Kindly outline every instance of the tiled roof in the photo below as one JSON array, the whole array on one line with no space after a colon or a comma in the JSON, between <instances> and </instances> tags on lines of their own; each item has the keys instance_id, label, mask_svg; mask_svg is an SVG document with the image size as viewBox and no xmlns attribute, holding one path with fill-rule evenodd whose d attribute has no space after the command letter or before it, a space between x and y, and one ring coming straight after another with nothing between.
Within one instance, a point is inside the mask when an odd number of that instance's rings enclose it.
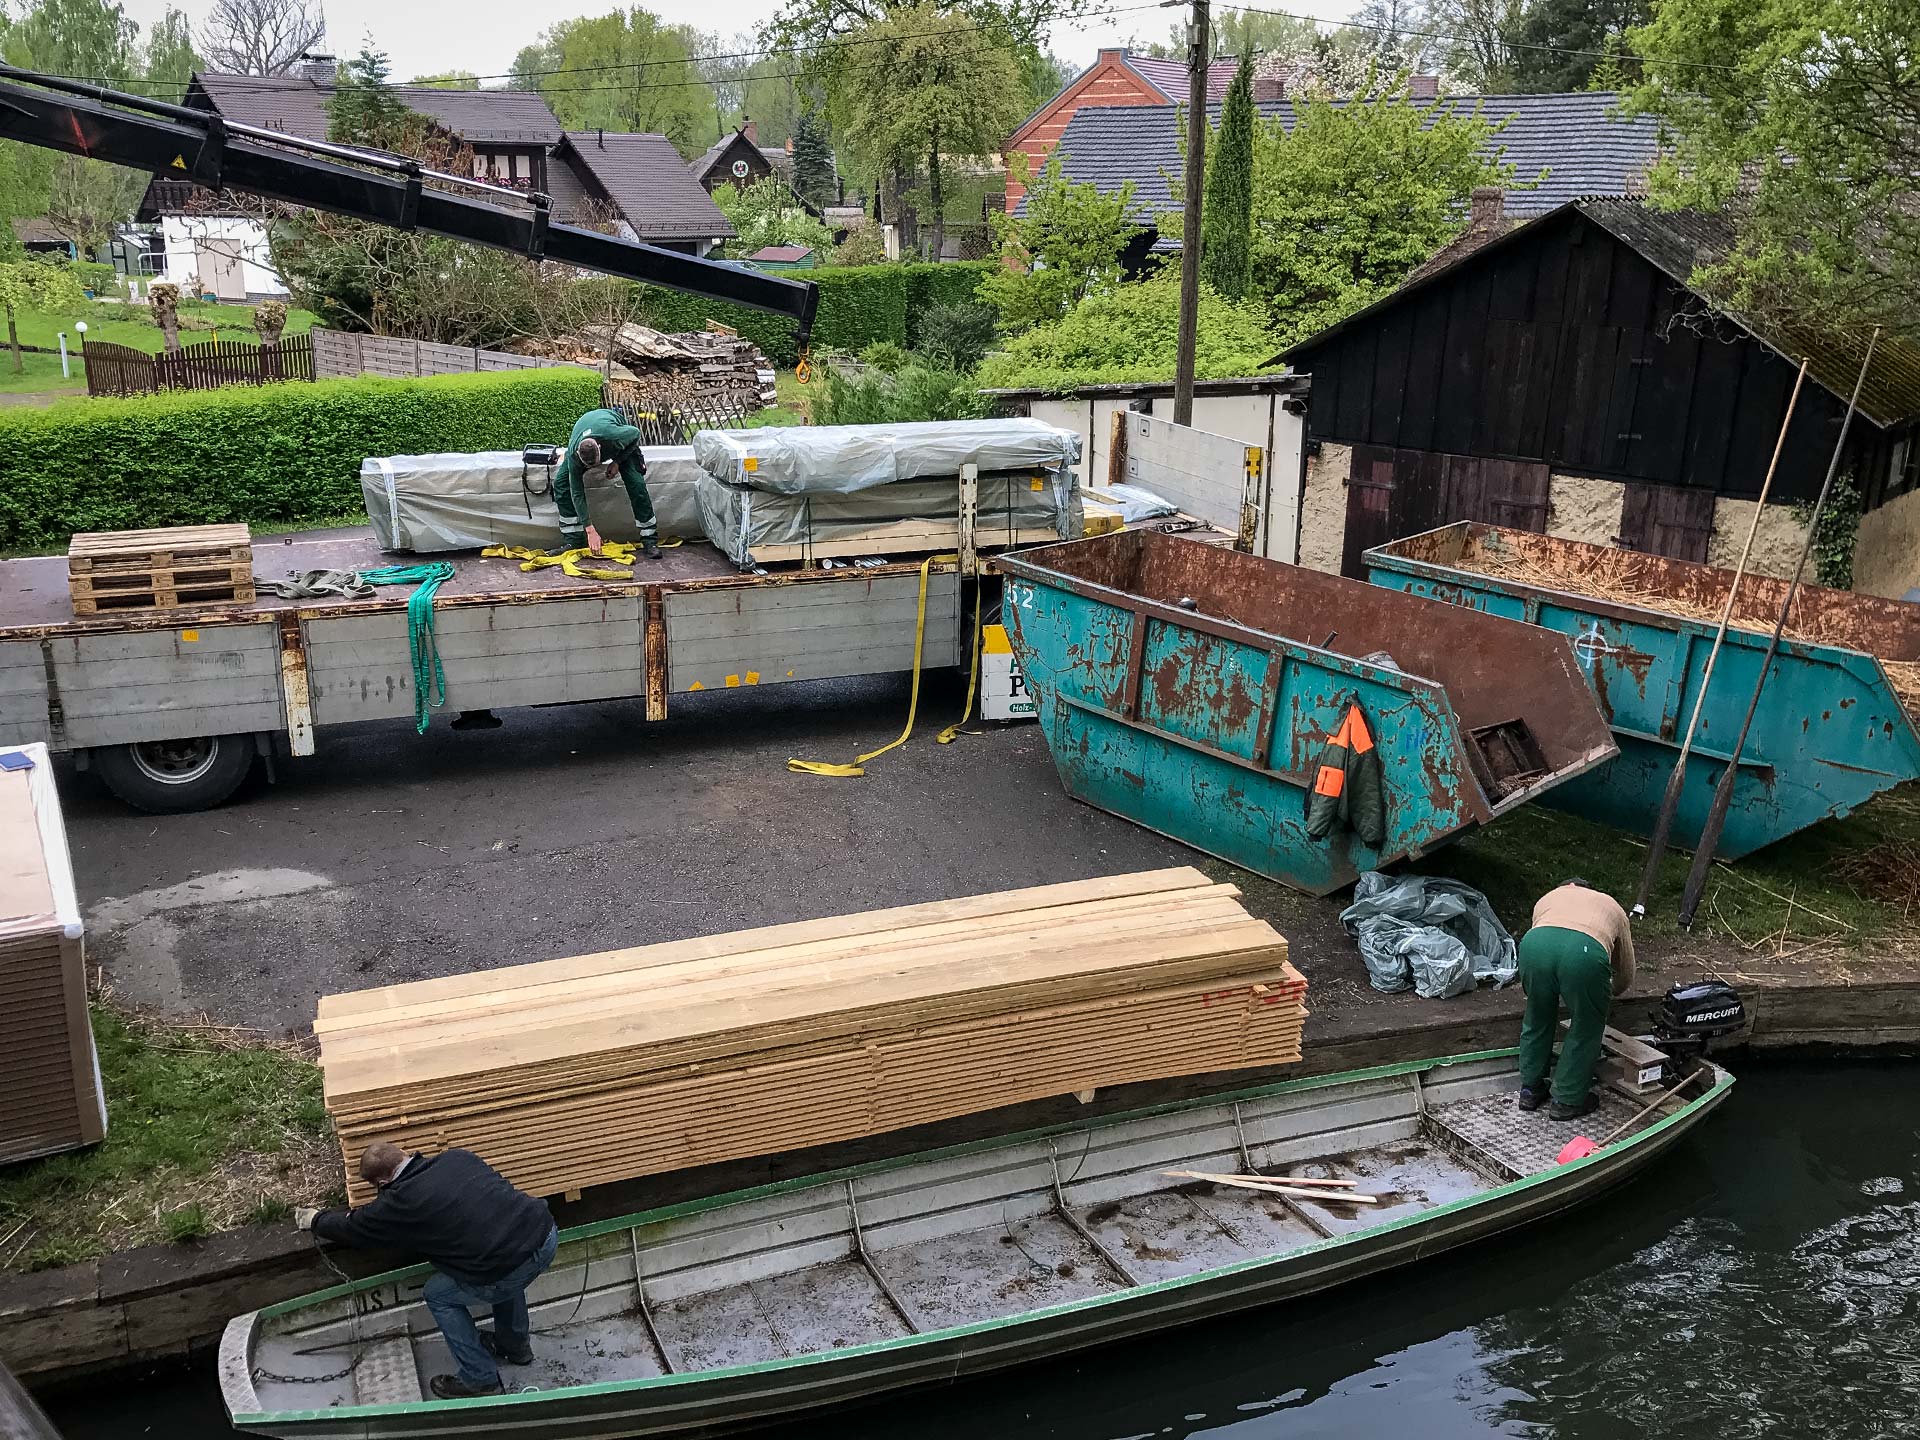
<instances>
[{"instance_id":1,"label":"tiled roof","mask_svg":"<svg viewBox=\"0 0 1920 1440\"><path fill-rule=\"evenodd\" d=\"M781 263L793 263L804 259L813 252L811 247L802 245L777 245L764 247L746 258L751 261L757 261Z\"/></svg>"},{"instance_id":2,"label":"tiled roof","mask_svg":"<svg viewBox=\"0 0 1920 1440\"><path fill-rule=\"evenodd\" d=\"M1185 104L1190 94L1190 84L1187 64L1183 60L1154 58L1127 53L1122 56L1126 65L1164 95L1171 104ZM1211 63L1208 75L1208 95L1210 102L1222 101L1238 67L1238 60Z\"/></svg>"},{"instance_id":3,"label":"tiled roof","mask_svg":"<svg viewBox=\"0 0 1920 1440\"><path fill-rule=\"evenodd\" d=\"M511 90L459 90L397 85L393 89L409 108L419 111L470 144L553 145L562 131L544 99L534 92ZM312 140L326 140L330 117L326 106L335 89L301 76L263 77L200 72L193 77L195 85L221 114L231 120Z\"/></svg>"},{"instance_id":4,"label":"tiled roof","mask_svg":"<svg viewBox=\"0 0 1920 1440\"><path fill-rule=\"evenodd\" d=\"M1660 211L1633 200L1596 198L1580 201L1579 211L1675 280L1686 284L1696 266L1713 264L1727 253L1734 240L1732 228L1724 218L1691 211ZM1865 354L1866 336L1831 332L1821 327L1793 323L1774 316L1759 319L1735 313L1733 319L1791 362L1805 356L1811 377L1838 398L1850 395ZM1920 417L1920 348L1883 332L1860 395L1859 412L1884 429Z\"/></svg>"},{"instance_id":5,"label":"tiled roof","mask_svg":"<svg viewBox=\"0 0 1920 1440\"><path fill-rule=\"evenodd\" d=\"M1479 112L1491 121L1509 121L1492 142L1516 168L1516 186L1506 190L1505 214L1516 219L1541 214L1575 198L1634 193L1657 153L1657 126L1650 117L1621 118L1610 114L1619 98L1609 91L1566 94L1445 97L1424 107L1430 114ZM1136 212L1142 221L1181 210L1180 191L1184 173L1178 109L1161 106L1087 107L1077 111L1057 144L1067 179L1095 184L1109 194L1130 179L1136 184ZM1291 101L1259 103L1257 110L1291 129L1296 111ZM1536 189L1517 188L1544 170L1549 172Z\"/></svg>"},{"instance_id":6,"label":"tiled roof","mask_svg":"<svg viewBox=\"0 0 1920 1440\"><path fill-rule=\"evenodd\" d=\"M663 134L567 132L564 143L549 160L549 170L561 164L575 164L612 199L641 240L682 240L732 238L736 232L671 143Z\"/></svg>"}]
</instances>

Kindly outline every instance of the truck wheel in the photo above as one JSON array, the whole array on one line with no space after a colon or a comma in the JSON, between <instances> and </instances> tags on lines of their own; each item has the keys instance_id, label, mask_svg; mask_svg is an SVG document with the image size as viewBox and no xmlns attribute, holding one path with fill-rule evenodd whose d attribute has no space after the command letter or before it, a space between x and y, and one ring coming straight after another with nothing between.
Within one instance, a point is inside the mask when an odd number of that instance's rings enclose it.
<instances>
[{"instance_id":1,"label":"truck wheel","mask_svg":"<svg viewBox=\"0 0 1920 1440\"><path fill-rule=\"evenodd\" d=\"M226 735L126 744L93 750L90 761L110 790L129 806L151 813L179 813L213 808L227 799L248 775L256 755L255 739L249 734Z\"/></svg>"}]
</instances>

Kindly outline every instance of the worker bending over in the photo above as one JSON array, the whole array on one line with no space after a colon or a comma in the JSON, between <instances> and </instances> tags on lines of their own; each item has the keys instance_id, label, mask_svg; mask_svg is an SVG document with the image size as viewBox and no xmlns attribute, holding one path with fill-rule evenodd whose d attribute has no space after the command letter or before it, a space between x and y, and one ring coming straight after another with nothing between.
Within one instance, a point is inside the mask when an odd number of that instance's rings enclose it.
<instances>
[{"instance_id":1,"label":"worker bending over","mask_svg":"<svg viewBox=\"0 0 1920 1440\"><path fill-rule=\"evenodd\" d=\"M655 516L648 489L639 428L623 423L617 411L602 408L585 413L573 425L567 449L553 478L552 493L561 518L563 549L589 548L596 555L601 552L602 538L590 519L586 497L586 480L589 472L618 470L630 502L646 558L660 560Z\"/></svg>"},{"instance_id":2,"label":"worker bending over","mask_svg":"<svg viewBox=\"0 0 1920 1440\"><path fill-rule=\"evenodd\" d=\"M347 1246L398 1249L423 1256L435 1267L421 1297L437 1323L459 1368L456 1375L435 1375L429 1383L433 1395L444 1400L503 1392L497 1361L523 1366L532 1362L526 1289L552 1263L558 1243L557 1227L545 1202L524 1194L472 1152L455 1148L431 1157L408 1153L389 1141L375 1141L361 1154L361 1177L379 1190L375 1200L354 1209L297 1210L296 1224L323 1239ZM468 1307L491 1306L495 1326L490 1334L479 1332Z\"/></svg>"},{"instance_id":3,"label":"worker bending over","mask_svg":"<svg viewBox=\"0 0 1920 1440\"><path fill-rule=\"evenodd\" d=\"M1592 1086L1612 998L1623 994L1634 979L1635 960L1627 914L1613 898L1572 877L1542 897L1534 908L1531 926L1519 945L1519 977L1527 998L1519 1046L1520 1109L1535 1110L1548 1100L1547 1073L1554 1046L1560 1002L1564 1000L1571 1022L1552 1075L1550 1118L1571 1121L1597 1108Z\"/></svg>"}]
</instances>

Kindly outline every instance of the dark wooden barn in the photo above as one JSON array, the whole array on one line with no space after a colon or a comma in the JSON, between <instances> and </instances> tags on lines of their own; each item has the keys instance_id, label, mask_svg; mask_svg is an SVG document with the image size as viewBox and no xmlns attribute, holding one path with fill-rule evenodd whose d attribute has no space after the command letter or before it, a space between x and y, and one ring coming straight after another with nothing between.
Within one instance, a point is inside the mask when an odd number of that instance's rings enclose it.
<instances>
[{"instance_id":1,"label":"dark wooden barn","mask_svg":"<svg viewBox=\"0 0 1920 1440\"><path fill-rule=\"evenodd\" d=\"M1757 498L1802 353L1812 361L1770 497L1782 503L1818 494L1865 344L1767 333L1714 309L1686 284L1696 265L1721 252L1727 237L1719 222L1694 214L1655 211L1634 200L1593 200L1571 203L1499 237L1285 352L1294 370L1312 375L1308 437L1354 447L1348 486L1344 569L1356 574L1365 548L1458 519L1545 530L1552 475L1618 480L1625 488L1619 544L1659 554L1705 560L1716 498ZM1849 440L1849 462L1868 508L1920 482L1920 446L1911 443L1920 409L1920 353L1883 338Z\"/></svg>"}]
</instances>

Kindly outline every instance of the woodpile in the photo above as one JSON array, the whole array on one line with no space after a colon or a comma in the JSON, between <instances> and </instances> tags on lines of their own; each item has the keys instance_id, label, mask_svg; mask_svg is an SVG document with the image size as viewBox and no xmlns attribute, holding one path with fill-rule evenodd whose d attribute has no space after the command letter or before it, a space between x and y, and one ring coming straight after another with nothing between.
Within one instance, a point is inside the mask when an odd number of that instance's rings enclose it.
<instances>
[{"instance_id":1,"label":"woodpile","mask_svg":"<svg viewBox=\"0 0 1920 1440\"><path fill-rule=\"evenodd\" d=\"M81 533L71 536L69 552L69 588L75 615L91 615L106 611L163 610L210 604L250 604L255 597L250 531L246 525L211 525L118 532Z\"/></svg>"},{"instance_id":2,"label":"woodpile","mask_svg":"<svg viewBox=\"0 0 1920 1440\"><path fill-rule=\"evenodd\" d=\"M39 743L0 750L0 928L0 1164L97 1143L105 1134L106 1116L90 1022L81 929L64 827L47 748Z\"/></svg>"},{"instance_id":3,"label":"woodpile","mask_svg":"<svg viewBox=\"0 0 1920 1440\"><path fill-rule=\"evenodd\" d=\"M1236 889L1182 868L1029 889L731 933L322 998L318 1018L327 1105L341 1139L351 1199L371 1198L357 1176L358 1154L375 1138L430 1152L458 1146L478 1152L526 1191L544 1196L675 1169L841 1141L1011 1104L1137 1081L1298 1061L1306 982L1287 961L1285 939L1242 909Z\"/></svg>"},{"instance_id":4,"label":"woodpile","mask_svg":"<svg viewBox=\"0 0 1920 1440\"><path fill-rule=\"evenodd\" d=\"M599 368L610 358L615 403L648 407L678 407L705 416L748 416L777 403L774 368L756 345L725 326L711 325L703 332L665 333L631 322L612 329L583 327L579 335L547 340L526 340L515 347L517 352Z\"/></svg>"}]
</instances>

